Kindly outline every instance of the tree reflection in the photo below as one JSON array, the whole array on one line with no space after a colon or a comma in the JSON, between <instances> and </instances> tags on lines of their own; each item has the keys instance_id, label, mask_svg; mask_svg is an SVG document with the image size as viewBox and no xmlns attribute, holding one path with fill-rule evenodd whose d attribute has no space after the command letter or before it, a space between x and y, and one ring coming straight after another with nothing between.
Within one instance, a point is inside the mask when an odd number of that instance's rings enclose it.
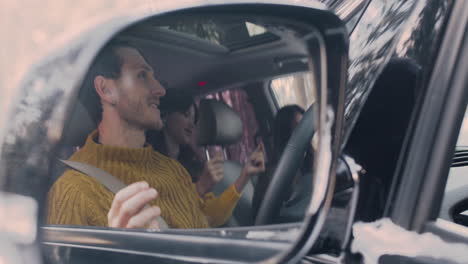
<instances>
[{"instance_id":1,"label":"tree reflection","mask_svg":"<svg viewBox=\"0 0 468 264\"><path fill-rule=\"evenodd\" d=\"M311 104L315 102L315 88L312 81L312 77L310 73L302 73L300 74L296 74L276 79L271 82L271 88L277 103L280 108L286 105L295 104L300 105L303 109L307 109Z\"/></svg>"},{"instance_id":2,"label":"tree reflection","mask_svg":"<svg viewBox=\"0 0 468 264\"><path fill-rule=\"evenodd\" d=\"M346 125L352 127L356 121L357 115L364 103L375 81L388 60L394 55L395 46L398 55L413 58L416 64L425 65L434 47L436 35L439 31L442 19L447 13L450 0L442 1L430 0L417 2L409 1L399 1L373 0L369 6L350 38L350 56L349 81L346 93L345 119ZM403 43L400 39L404 39Z\"/></svg>"}]
</instances>

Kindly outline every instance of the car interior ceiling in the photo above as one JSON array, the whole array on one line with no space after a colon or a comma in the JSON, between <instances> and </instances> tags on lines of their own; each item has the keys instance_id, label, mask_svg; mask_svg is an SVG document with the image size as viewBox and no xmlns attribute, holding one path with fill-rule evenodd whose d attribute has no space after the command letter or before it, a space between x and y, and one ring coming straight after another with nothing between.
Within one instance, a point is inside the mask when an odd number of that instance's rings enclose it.
<instances>
[{"instance_id":1,"label":"car interior ceiling","mask_svg":"<svg viewBox=\"0 0 468 264\"><path fill-rule=\"evenodd\" d=\"M154 68L156 77L165 83L168 89L190 89L194 95L201 95L228 89L232 87L255 87L259 90L263 90L265 81L277 76L307 70L307 65L289 65L278 66L278 62L286 58L307 57L307 50L297 48L297 43L280 39L269 43L234 51L223 49L202 39L192 38L182 33L154 28L147 28L144 24L122 32L117 38L131 41L141 50L149 64ZM68 159L78 147L83 145L87 136L97 127L82 104L77 99L70 111L70 115L64 128L61 142L55 152L56 157L62 159ZM251 198L254 194L250 194L248 201L240 201L241 206L234 214L243 219L231 222L226 225L252 225L253 221L251 212L245 213L240 213L240 209L251 208ZM50 186L63 172L66 168L55 159L51 164L51 176ZM225 166L234 173L227 173L234 175L240 165L232 162ZM258 93L250 93L258 98L266 95ZM256 107L255 113L265 114L265 111L260 110ZM207 84L202 87L198 87L198 83L203 81ZM225 181L230 182L232 177L227 177Z\"/></svg>"},{"instance_id":2,"label":"car interior ceiling","mask_svg":"<svg viewBox=\"0 0 468 264\"><path fill-rule=\"evenodd\" d=\"M202 81L206 83L203 87L204 91L208 92L256 80L261 80L289 73L306 70L307 68L297 68L300 66L279 67L277 62L289 58L306 57L308 53L304 47L299 47L294 41L281 39L268 43L232 51L224 49L220 52L220 47L202 39L194 38L179 32L151 28L151 30L144 27L136 27L122 33L119 37L133 42L140 48L151 65L155 70L156 75L168 84L169 88L184 89L195 87Z\"/></svg>"}]
</instances>

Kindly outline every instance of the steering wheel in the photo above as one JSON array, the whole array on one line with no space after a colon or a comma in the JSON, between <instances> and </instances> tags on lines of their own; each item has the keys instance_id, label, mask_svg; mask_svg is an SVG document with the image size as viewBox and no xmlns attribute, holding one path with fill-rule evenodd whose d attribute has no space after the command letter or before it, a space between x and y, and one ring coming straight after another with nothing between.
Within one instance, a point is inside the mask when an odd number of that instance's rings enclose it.
<instances>
[{"instance_id":1,"label":"steering wheel","mask_svg":"<svg viewBox=\"0 0 468 264\"><path fill-rule=\"evenodd\" d=\"M314 132L315 116L314 107L312 104L304 114L301 120L294 130L283 152L271 179L260 206L258 212L255 222L255 225L264 225L271 224L278 215L282 204L287 199L288 189L291 185L298 169L299 169L303 162L305 153L307 150L313 136Z\"/></svg>"}]
</instances>

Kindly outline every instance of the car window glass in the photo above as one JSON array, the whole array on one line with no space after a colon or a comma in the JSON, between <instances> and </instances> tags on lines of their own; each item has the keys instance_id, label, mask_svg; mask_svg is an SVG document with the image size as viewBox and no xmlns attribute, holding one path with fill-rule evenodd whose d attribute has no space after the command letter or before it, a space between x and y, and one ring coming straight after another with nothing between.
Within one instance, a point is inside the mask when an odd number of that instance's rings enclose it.
<instances>
[{"instance_id":1,"label":"car window glass","mask_svg":"<svg viewBox=\"0 0 468 264\"><path fill-rule=\"evenodd\" d=\"M286 76L272 80L270 84L270 88L278 108L278 109L286 105L296 104L300 106L304 109L307 109L315 100L315 95L314 91L312 75L308 73L299 73Z\"/></svg>"},{"instance_id":2,"label":"car window glass","mask_svg":"<svg viewBox=\"0 0 468 264\"><path fill-rule=\"evenodd\" d=\"M132 187L132 195L124 196L114 195L120 188L111 188L95 176L103 173L89 172L58 162L51 164L52 175L47 200L46 225L91 226L123 228L152 229L167 225L172 229L196 229L255 226L253 198L257 193L258 201L262 201L263 191L257 191L258 179L263 176L266 187L275 168L263 154L260 145L270 135L259 133L259 120L267 119L269 112L256 111L263 105L270 110L270 100L265 100L266 84L270 84L278 105L295 104L307 109L315 100L315 72L309 74L305 63L292 75L288 67L279 71L268 69L255 70L250 52L231 61L225 48L234 49L225 38L220 41L222 48L207 42L205 37L221 32L230 25L240 25L250 35L240 44L261 45L268 34L265 29L244 19L222 19L212 25L203 17L190 17L186 20L176 20L169 18L150 20L125 30L110 41L97 53L85 74L57 151L58 158L96 167L121 181L122 189ZM299 172L295 176L284 202L277 202L281 208L279 214L271 223L279 224L286 223L301 224L310 198L311 178L311 154L306 153ZM127 122L135 133L130 141L120 140L122 135L105 134ZM205 33L193 36L191 22L214 26L201 28ZM220 57L200 56L200 51L208 54L220 52ZM241 69L243 64L253 68L247 76ZM271 64L271 54L264 54L262 60ZM156 40L145 33L147 29L159 36ZM210 139L200 143L201 134ZM232 110L240 117L231 119ZM187 41L196 45L188 47ZM237 69L240 75L232 74ZM137 187L131 186L146 181ZM209 132L201 133L202 128ZM226 64L218 64L224 60ZM259 93L250 91L257 89Z\"/></svg>"},{"instance_id":3,"label":"car window glass","mask_svg":"<svg viewBox=\"0 0 468 264\"><path fill-rule=\"evenodd\" d=\"M442 218L468 227L468 110L467 110L461 127L457 142L455 151L445 189L444 198L440 214L441 219Z\"/></svg>"}]
</instances>

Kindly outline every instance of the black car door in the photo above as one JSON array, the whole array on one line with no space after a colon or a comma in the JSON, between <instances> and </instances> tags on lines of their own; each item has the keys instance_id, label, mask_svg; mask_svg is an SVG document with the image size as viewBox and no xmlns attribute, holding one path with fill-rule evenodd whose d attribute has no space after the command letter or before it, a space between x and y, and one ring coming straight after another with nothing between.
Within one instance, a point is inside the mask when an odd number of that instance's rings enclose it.
<instances>
[{"instance_id":1,"label":"black car door","mask_svg":"<svg viewBox=\"0 0 468 264\"><path fill-rule=\"evenodd\" d=\"M366 260L387 263L468 263L468 227L455 223L456 217L442 219L439 214L446 189L445 188L458 137L466 137L466 124L462 127L462 121L465 116L468 96L468 36L467 32L468 12L468 3L464 1L456 1L451 12L432 72L424 83L424 90L413 114L406 138L405 145L400 156L399 163L392 189L391 197L386 209L386 214L389 218L370 224L365 224L354 230L355 242ZM451 208L445 214L462 213L464 210L455 211ZM368 239L375 230L373 239ZM467 193L461 199L466 199ZM378 243L373 248L372 243Z\"/></svg>"}]
</instances>

